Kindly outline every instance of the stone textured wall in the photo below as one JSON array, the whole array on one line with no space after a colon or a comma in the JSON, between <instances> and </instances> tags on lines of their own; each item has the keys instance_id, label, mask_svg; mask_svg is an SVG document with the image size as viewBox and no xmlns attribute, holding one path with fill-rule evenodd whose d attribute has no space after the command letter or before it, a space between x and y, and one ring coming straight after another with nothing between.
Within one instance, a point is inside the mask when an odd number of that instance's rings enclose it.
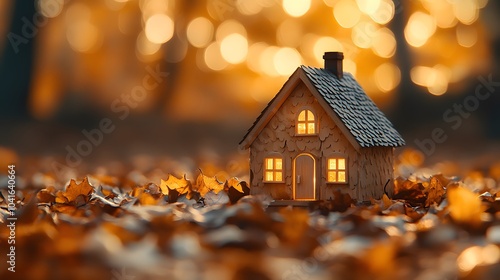
<instances>
[{"instance_id":1,"label":"stone textured wall","mask_svg":"<svg viewBox=\"0 0 500 280\"><path fill-rule=\"evenodd\" d=\"M353 197L357 197L358 177L358 154L342 133L301 81L292 92L279 110L273 117L250 147L251 163L250 161L252 194L266 193L277 199L293 199L293 159L302 153L310 153L316 160L316 199L333 199L333 190L338 189L345 193L349 193ZM333 154L344 154L348 159L348 184L326 184L326 159L322 156L329 156ZM263 168L264 158L278 153L283 156L284 168L284 183L263 183ZM313 111L318 122L319 134L312 136L295 136L295 120L298 114L303 109L309 109Z\"/></svg>"}]
</instances>

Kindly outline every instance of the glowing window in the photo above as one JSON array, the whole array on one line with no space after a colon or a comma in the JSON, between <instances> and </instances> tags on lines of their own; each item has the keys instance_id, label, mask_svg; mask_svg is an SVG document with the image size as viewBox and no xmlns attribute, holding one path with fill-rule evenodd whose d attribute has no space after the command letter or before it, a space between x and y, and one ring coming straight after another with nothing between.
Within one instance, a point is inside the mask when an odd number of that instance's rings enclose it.
<instances>
[{"instance_id":1,"label":"glowing window","mask_svg":"<svg viewBox=\"0 0 500 280\"><path fill-rule=\"evenodd\" d=\"M312 111L308 110L302 110L299 114L297 120L297 134L316 134L316 128L315 117Z\"/></svg>"},{"instance_id":2,"label":"glowing window","mask_svg":"<svg viewBox=\"0 0 500 280\"><path fill-rule=\"evenodd\" d=\"M283 180L283 163L282 158L275 157L273 158L265 158L264 163L264 181L267 182L282 182Z\"/></svg>"},{"instance_id":3,"label":"glowing window","mask_svg":"<svg viewBox=\"0 0 500 280\"><path fill-rule=\"evenodd\" d=\"M347 181L346 168L346 159L344 158L329 158L327 161L327 180L328 182L337 183L346 183Z\"/></svg>"}]
</instances>

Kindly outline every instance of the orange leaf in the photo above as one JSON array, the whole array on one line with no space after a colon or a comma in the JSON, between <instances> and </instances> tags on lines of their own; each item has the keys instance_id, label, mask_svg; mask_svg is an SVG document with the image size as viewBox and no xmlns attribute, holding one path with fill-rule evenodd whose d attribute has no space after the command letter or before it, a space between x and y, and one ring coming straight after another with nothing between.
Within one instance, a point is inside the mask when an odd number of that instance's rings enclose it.
<instances>
[{"instance_id":1,"label":"orange leaf","mask_svg":"<svg viewBox=\"0 0 500 280\"><path fill-rule=\"evenodd\" d=\"M69 185L67 187L64 195L69 201L73 201L80 195L89 196L93 190L94 190L92 186L89 184L88 179L86 176L80 184L76 184L76 180L71 180Z\"/></svg>"},{"instance_id":2,"label":"orange leaf","mask_svg":"<svg viewBox=\"0 0 500 280\"><path fill-rule=\"evenodd\" d=\"M244 193L244 191L240 183L242 183L235 177L233 177L226 181L228 188L232 188L231 187L235 189L241 193Z\"/></svg>"},{"instance_id":3,"label":"orange leaf","mask_svg":"<svg viewBox=\"0 0 500 280\"><path fill-rule=\"evenodd\" d=\"M439 204L442 200L444 197L445 192L445 188L443 186L442 181L437 177L435 176L431 177L431 178L427 188L426 187L427 194L427 198L425 204L426 208L432 205L433 204Z\"/></svg>"},{"instance_id":4,"label":"orange leaf","mask_svg":"<svg viewBox=\"0 0 500 280\"><path fill-rule=\"evenodd\" d=\"M39 203L54 203L56 199L56 198L53 191L53 187L51 187L44 189L40 190L37 194L37 198ZM52 188L52 192L51 190Z\"/></svg>"},{"instance_id":5,"label":"orange leaf","mask_svg":"<svg viewBox=\"0 0 500 280\"><path fill-rule=\"evenodd\" d=\"M177 178L169 173L167 180L161 180L160 187L161 191L164 195L168 195L169 194L169 190L175 190L180 194L189 194L191 191L191 183L190 181L186 179L185 175L181 178Z\"/></svg>"},{"instance_id":6,"label":"orange leaf","mask_svg":"<svg viewBox=\"0 0 500 280\"><path fill-rule=\"evenodd\" d=\"M218 181L216 177L209 177L200 172L200 173L197 178L196 182L198 191L199 192L201 196L205 196L208 192L212 191L216 194L217 194L224 189L224 184Z\"/></svg>"}]
</instances>

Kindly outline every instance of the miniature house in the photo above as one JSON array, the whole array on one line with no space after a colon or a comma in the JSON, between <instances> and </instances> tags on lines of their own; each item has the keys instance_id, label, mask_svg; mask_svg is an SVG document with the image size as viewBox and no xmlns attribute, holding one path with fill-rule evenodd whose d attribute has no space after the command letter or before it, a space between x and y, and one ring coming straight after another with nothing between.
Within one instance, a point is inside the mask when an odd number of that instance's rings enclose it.
<instances>
[{"instance_id":1,"label":"miniature house","mask_svg":"<svg viewBox=\"0 0 500 280\"><path fill-rule=\"evenodd\" d=\"M326 200L332 198L334 190L339 190L360 201L365 201L371 198L380 198L384 192L384 185L393 179L393 153L395 147L403 146L405 142L390 122L366 94L358 83L350 73L343 72L343 52L328 52L323 56L325 68L301 66L294 72L278 93L261 113L240 143L240 149L250 149L250 181L252 194L266 193L276 200Z\"/></svg>"}]
</instances>

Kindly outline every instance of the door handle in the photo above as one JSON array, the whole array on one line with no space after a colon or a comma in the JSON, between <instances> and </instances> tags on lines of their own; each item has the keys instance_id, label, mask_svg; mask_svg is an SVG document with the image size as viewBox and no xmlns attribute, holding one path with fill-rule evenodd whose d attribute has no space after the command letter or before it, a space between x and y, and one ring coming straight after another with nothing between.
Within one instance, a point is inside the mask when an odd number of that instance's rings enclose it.
<instances>
[{"instance_id":1,"label":"door handle","mask_svg":"<svg viewBox=\"0 0 500 280\"><path fill-rule=\"evenodd\" d=\"M297 175L297 184L300 184L301 182L301 175Z\"/></svg>"}]
</instances>

